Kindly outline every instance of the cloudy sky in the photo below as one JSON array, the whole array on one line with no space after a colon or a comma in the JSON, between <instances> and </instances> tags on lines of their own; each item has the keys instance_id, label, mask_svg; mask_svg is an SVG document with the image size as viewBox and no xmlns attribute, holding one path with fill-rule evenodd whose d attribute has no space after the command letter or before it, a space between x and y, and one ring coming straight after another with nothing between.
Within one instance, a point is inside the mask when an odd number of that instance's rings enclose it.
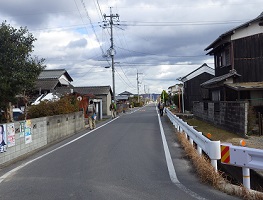
<instances>
[{"instance_id":1,"label":"cloudy sky","mask_svg":"<svg viewBox=\"0 0 263 200\"><path fill-rule=\"evenodd\" d=\"M66 69L72 78L74 86L91 86L112 85L112 69L104 67L111 66L111 58L106 56L111 45L110 38L110 29L100 27L109 21L108 17L104 20L103 15L109 16L111 9L114 16L119 15L119 21L114 17L113 35L114 49L116 53L114 57L115 63L115 86L116 94L126 91L137 94L137 74L138 74L140 94L145 92L158 93L177 83L177 78L184 76L205 63L214 68L213 58L203 50L223 33L237 26L258 16L262 11L262 0L186 0L182 1L172 0L80 0L0 0L0 17L13 27L27 27L37 40L34 44L35 48L34 55L45 59L46 69Z\"/></svg>"}]
</instances>

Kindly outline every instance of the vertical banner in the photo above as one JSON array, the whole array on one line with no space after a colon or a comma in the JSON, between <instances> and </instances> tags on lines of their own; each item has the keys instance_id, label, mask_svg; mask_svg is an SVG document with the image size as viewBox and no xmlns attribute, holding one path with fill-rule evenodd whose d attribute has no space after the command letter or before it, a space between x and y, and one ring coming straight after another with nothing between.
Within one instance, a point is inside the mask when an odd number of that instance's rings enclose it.
<instances>
[{"instance_id":1,"label":"vertical banner","mask_svg":"<svg viewBox=\"0 0 263 200\"><path fill-rule=\"evenodd\" d=\"M7 146L10 147L15 146L15 130L14 123L8 123L6 129L7 127L6 131L7 129Z\"/></svg>"},{"instance_id":2,"label":"vertical banner","mask_svg":"<svg viewBox=\"0 0 263 200\"><path fill-rule=\"evenodd\" d=\"M32 124L31 126L31 120L26 120L25 127L25 144L28 144L32 142L31 128Z\"/></svg>"},{"instance_id":3,"label":"vertical banner","mask_svg":"<svg viewBox=\"0 0 263 200\"><path fill-rule=\"evenodd\" d=\"M24 137L25 133L25 125L26 121L22 121L21 123L20 121L20 127L19 128L20 132L19 133L19 137Z\"/></svg>"},{"instance_id":4,"label":"vertical banner","mask_svg":"<svg viewBox=\"0 0 263 200\"><path fill-rule=\"evenodd\" d=\"M3 151L4 147L6 144L7 139L6 132L6 124L0 124L0 144L1 154Z\"/></svg>"}]
</instances>

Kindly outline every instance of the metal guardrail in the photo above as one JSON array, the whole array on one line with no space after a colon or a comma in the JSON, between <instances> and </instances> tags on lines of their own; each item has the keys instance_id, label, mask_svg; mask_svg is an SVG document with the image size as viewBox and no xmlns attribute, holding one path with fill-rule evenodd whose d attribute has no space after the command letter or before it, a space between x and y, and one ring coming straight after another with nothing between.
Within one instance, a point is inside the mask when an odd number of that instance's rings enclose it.
<instances>
[{"instance_id":1,"label":"metal guardrail","mask_svg":"<svg viewBox=\"0 0 263 200\"><path fill-rule=\"evenodd\" d=\"M246 188L250 189L250 169L261 170L263 170L263 150L261 149L249 148L247 147L235 146L231 144L227 143L222 143L221 146L224 147L228 147L226 148L228 149L223 152L222 153L222 157L221 161L223 164L234 165L232 166L242 167L243 177L243 184ZM228 158L224 159L224 154L228 156Z\"/></svg>"},{"instance_id":2,"label":"metal guardrail","mask_svg":"<svg viewBox=\"0 0 263 200\"><path fill-rule=\"evenodd\" d=\"M220 141L212 141L210 140L201 133L203 132L199 132L175 115L169 110L165 108L165 112L166 112L168 117L173 124L177 129L180 132L184 132L189 138L192 145L194 141L197 145L197 149L199 154L201 155L203 150L207 155L208 155L211 161L212 166L217 170L217 160L221 159Z\"/></svg>"},{"instance_id":3,"label":"metal guardrail","mask_svg":"<svg viewBox=\"0 0 263 200\"><path fill-rule=\"evenodd\" d=\"M220 141L211 141L200 132L199 132L189 125L166 108L165 111L170 120L179 132L184 132L190 139L190 143L193 144L193 140L197 145L197 150L201 156L202 150L208 155L211 160L211 163L217 171L217 160L221 159L221 163L235 166L242 167L243 175L243 186L250 190L250 169L263 170L263 149L258 149L239 146L235 146L229 143L220 143Z\"/></svg>"}]
</instances>

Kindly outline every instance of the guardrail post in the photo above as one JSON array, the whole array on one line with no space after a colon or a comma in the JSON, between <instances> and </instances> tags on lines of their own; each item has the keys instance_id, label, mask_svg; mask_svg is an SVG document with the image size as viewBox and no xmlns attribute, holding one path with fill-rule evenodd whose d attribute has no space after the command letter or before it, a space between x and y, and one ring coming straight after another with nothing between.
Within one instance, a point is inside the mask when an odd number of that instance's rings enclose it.
<instances>
[{"instance_id":1,"label":"guardrail post","mask_svg":"<svg viewBox=\"0 0 263 200\"><path fill-rule=\"evenodd\" d=\"M202 149L198 144L197 146L197 150L199 155L202 155Z\"/></svg>"},{"instance_id":2,"label":"guardrail post","mask_svg":"<svg viewBox=\"0 0 263 200\"><path fill-rule=\"evenodd\" d=\"M211 165L214 167L215 171L218 171L217 164L217 160L211 159Z\"/></svg>"},{"instance_id":3,"label":"guardrail post","mask_svg":"<svg viewBox=\"0 0 263 200\"><path fill-rule=\"evenodd\" d=\"M197 131L192 127L188 125L188 124L178 117L172 114L171 111L167 110L167 112L171 122L176 122L177 127L177 131L180 133L185 134L186 139L188 140L188 135L189 137L190 142L193 146L194 142L197 144L197 151L201 156L203 151L208 155L211 161L211 164L217 172L217 160L221 159L220 142L221 141L212 141L207 138L201 133Z\"/></svg>"},{"instance_id":4,"label":"guardrail post","mask_svg":"<svg viewBox=\"0 0 263 200\"><path fill-rule=\"evenodd\" d=\"M193 140L194 139L190 138L190 143L193 147Z\"/></svg>"},{"instance_id":5,"label":"guardrail post","mask_svg":"<svg viewBox=\"0 0 263 200\"><path fill-rule=\"evenodd\" d=\"M214 170L218 171L217 164L217 160L221 159L221 154L220 141L210 141L208 145L209 147L209 156L211 160L211 165L216 169Z\"/></svg>"},{"instance_id":6,"label":"guardrail post","mask_svg":"<svg viewBox=\"0 0 263 200\"><path fill-rule=\"evenodd\" d=\"M250 189L250 169L245 167L242 167L243 177L243 184L245 188Z\"/></svg>"}]
</instances>

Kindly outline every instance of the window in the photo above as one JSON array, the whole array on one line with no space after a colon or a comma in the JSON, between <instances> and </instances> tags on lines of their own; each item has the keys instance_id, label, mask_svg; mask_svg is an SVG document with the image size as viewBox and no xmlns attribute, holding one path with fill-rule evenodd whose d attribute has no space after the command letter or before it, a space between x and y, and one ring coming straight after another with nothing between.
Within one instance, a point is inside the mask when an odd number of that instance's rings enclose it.
<instances>
[{"instance_id":1,"label":"window","mask_svg":"<svg viewBox=\"0 0 263 200\"><path fill-rule=\"evenodd\" d=\"M229 66L231 64L230 61L230 51L228 47L224 52L223 51L221 55L222 55L221 59L222 57L222 67Z\"/></svg>"},{"instance_id":2,"label":"window","mask_svg":"<svg viewBox=\"0 0 263 200\"><path fill-rule=\"evenodd\" d=\"M231 65L230 52L229 46L228 48L224 49L223 51L219 53L215 56L216 62L217 67L225 67Z\"/></svg>"},{"instance_id":3,"label":"window","mask_svg":"<svg viewBox=\"0 0 263 200\"><path fill-rule=\"evenodd\" d=\"M220 90L215 90L217 91L212 91L212 101L220 101Z\"/></svg>"}]
</instances>

